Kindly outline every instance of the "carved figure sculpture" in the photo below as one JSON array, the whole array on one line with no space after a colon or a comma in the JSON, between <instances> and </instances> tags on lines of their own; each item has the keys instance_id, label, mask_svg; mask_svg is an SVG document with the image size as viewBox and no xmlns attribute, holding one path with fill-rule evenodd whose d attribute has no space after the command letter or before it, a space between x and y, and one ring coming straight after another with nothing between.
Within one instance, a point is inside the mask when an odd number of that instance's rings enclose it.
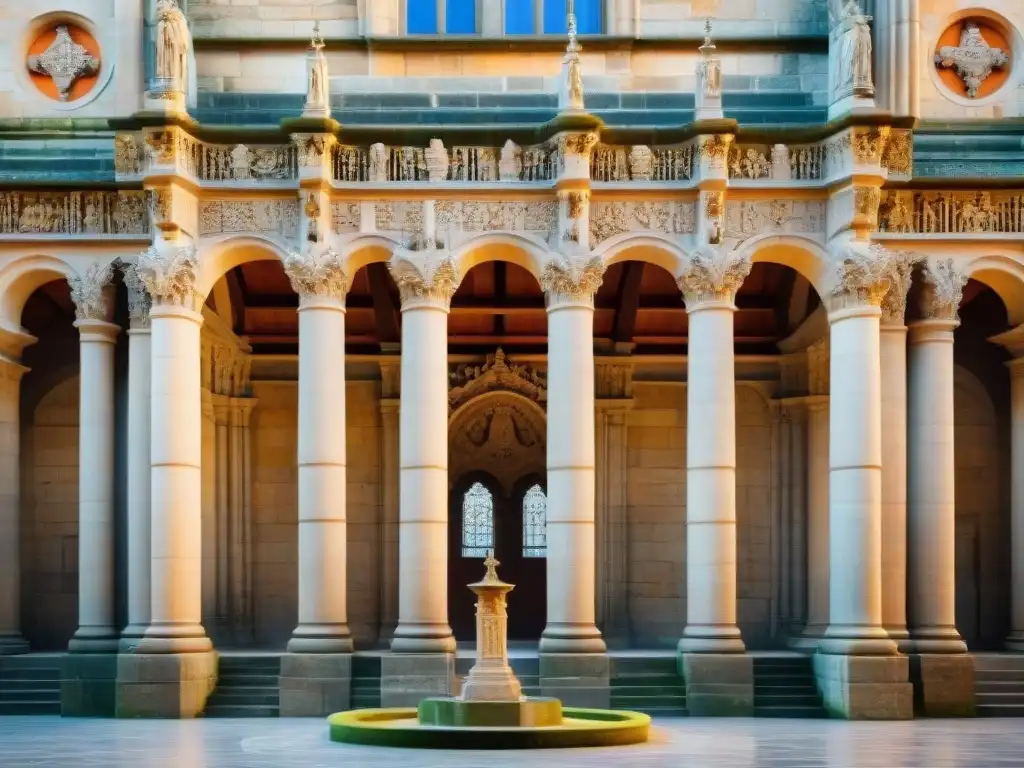
<instances>
[{"instance_id":1,"label":"carved figure sculpture","mask_svg":"<svg viewBox=\"0 0 1024 768\"><path fill-rule=\"evenodd\" d=\"M964 80L969 98L976 98L983 82L990 76L994 69L1005 66L1009 61L1008 53L999 48L991 47L982 35L979 25L974 22L967 22L962 29L959 46L941 46L935 55L936 66L947 68L955 68L959 76Z\"/></svg>"},{"instance_id":2,"label":"carved figure sculpture","mask_svg":"<svg viewBox=\"0 0 1024 768\"><path fill-rule=\"evenodd\" d=\"M307 88L304 112L308 115L326 115L328 111L328 72L326 58L323 53L324 43L319 30L319 20L313 26L313 34L307 59L308 65Z\"/></svg>"},{"instance_id":3,"label":"carved figure sculpture","mask_svg":"<svg viewBox=\"0 0 1024 768\"><path fill-rule=\"evenodd\" d=\"M518 181L522 173L523 166L522 161L522 154L519 146L509 139L502 148L499 161L499 173L501 181Z\"/></svg>"},{"instance_id":4,"label":"carved figure sculpture","mask_svg":"<svg viewBox=\"0 0 1024 768\"><path fill-rule=\"evenodd\" d=\"M156 78L169 81L173 90L183 92L189 87L191 74L188 65L188 58L191 45L191 38L185 16L178 6L177 0L158 0L156 12L157 17L156 50Z\"/></svg>"},{"instance_id":5,"label":"carved figure sculpture","mask_svg":"<svg viewBox=\"0 0 1024 768\"><path fill-rule=\"evenodd\" d=\"M100 63L98 58L88 53L84 47L73 41L66 25L59 25L56 29L56 38L41 54L28 57L27 65L32 72L50 77L56 87L60 101L67 101L74 83L79 77L95 75L99 70Z\"/></svg>"},{"instance_id":6,"label":"carved figure sculpture","mask_svg":"<svg viewBox=\"0 0 1024 768\"><path fill-rule=\"evenodd\" d=\"M839 99L848 95L871 96L874 91L872 75L872 46L870 24L872 17L864 14L859 0L832 0L832 13L835 25L832 35L834 46L832 54L834 56L832 89L833 99Z\"/></svg>"}]
</instances>

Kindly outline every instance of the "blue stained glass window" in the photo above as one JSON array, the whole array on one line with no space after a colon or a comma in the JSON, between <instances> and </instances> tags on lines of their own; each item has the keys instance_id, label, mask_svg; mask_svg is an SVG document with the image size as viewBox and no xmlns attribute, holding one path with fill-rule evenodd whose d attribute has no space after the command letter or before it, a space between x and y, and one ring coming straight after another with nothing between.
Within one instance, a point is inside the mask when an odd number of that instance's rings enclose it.
<instances>
[{"instance_id":1,"label":"blue stained glass window","mask_svg":"<svg viewBox=\"0 0 1024 768\"><path fill-rule=\"evenodd\" d=\"M462 508L462 558L485 558L488 552L494 548L494 512L493 497L490 491L480 482L476 482L465 492Z\"/></svg>"},{"instance_id":2,"label":"blue stained glass window","mask_svg":"<svg viewBox=\"0 0 1024 768\"><path fill-rule=\"evenodd\" d=\"M535 485L526 492L523 501L523 558L546 558L546 496L539 485Z\"/></svg>"},{"instance_id":3,"label":"blue stained glass window","mask_svg":"<svg viewBox=\"0 0 1024 768\"><path fill-rule=\"evenodd\" d=\"M574 9L577 20L577 29L579 34L600 34L602 25L602 0L575 0ZM544 0L544 33L549 34L567 34L567 0Z\"/></svg>"},{"instance_id":4,"label":"blue stained glass window","mask_svg":"<svg viewBox=\"0 0 1024 768\"><path fill-rule=\"evenodd\" d=\"M534 0L505 0L505 34L531 34L535 33L534 24Z\"/></svg>"},{"instance_id":5,"label":"blue stained glass window","mask_svg":"<svg viewBox=\"0 0 1024 768\"><path fill-rule=\"evenodd\" d=\"M547 34L567 34L567 0L544 0L543 5L543 31Z\"/></svg>"},{"instance_id":6,"label":"blue stained glass window","mask_svg":"<svg viewBox=\"0 0 1024 768\"><path fill-rule=\"evenodd\" d=\"M446 0L446 27L445 32L449 34L473 34L477 33L476 16L476 0Z\"/></svg>"},{"instance_id":7,"label":"blue stained glass window","mask_svg":"<svg viewBox=\"0 0 1024 768\"><path fill-rule=\"evenodd\" d=\"M438 34L437 23L437 0L407 0L407 33L412 35L419 34Z\"/></svg>"}]
</instances>

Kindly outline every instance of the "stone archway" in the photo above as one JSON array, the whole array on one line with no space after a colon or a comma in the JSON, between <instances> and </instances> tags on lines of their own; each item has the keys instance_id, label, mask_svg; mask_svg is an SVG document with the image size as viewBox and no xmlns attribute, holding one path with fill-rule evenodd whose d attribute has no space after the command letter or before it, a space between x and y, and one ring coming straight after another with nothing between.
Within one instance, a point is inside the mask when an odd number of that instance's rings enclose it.
<instances>
[{"instance_id":1,"label":"stone archway","mask_svg":"<svg viewBox=\"0 0 1024 768\"><path fill-rule=\"evenodd\" d=\"M543 629L546 611L546 548L534 546L546 530L546 389L542 375L529 366L510 364L500 349L482 366L462 366L454 373L449 398L449 497L450 501L449 588L449 616L456 639L469 641L474 638L472 597L464 586L483 575L481 562L487 548L493 548L501 564L501 577L517 586L509 624L510 638L536 640Z\"/></svg>"}]
</instances>

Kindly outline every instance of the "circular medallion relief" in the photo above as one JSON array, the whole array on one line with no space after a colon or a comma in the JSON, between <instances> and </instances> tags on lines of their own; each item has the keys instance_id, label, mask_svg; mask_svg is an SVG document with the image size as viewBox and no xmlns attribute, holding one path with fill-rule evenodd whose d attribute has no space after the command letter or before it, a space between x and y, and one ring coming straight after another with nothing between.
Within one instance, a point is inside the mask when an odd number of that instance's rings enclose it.
<instances>
[{"instance_id":1,"label":"circular medallion relief","mask_svg":"<svg viewBox=\"0 0 1024 768\"><path fill-rule=\"evenodd\" d=\"M39 91L51 99L62 102L73 102L85 96L96 87L100 70L100 46L94 37L82 27L67 21L58 21L43 27L28 48L26 65L32 82Z\"/></svg>"},{"instance_id":2,"label":"circular medallion relief","mask_svg":"<svg viewBox=\"0 0 1024 768\"><path fill-rule=\"evenodd\" d=\"M969 17L957 21L949 26L937 41L935 52L936 73L943 86L953 95L970 100L981 99L994 93L1005 84L1009 77L1012 58L1011 46L1006 34L993 20L981 17Z\"/></svg>"}]
</instances>

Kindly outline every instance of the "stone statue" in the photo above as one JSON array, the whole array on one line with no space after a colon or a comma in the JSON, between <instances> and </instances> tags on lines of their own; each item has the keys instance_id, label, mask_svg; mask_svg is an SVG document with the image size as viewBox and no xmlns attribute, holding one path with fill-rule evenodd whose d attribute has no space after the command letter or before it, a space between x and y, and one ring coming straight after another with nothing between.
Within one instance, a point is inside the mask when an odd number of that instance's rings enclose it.
<instances>
[{"instance_id":1,"label":"stone statue","mask_svg":"<svg viewBox=\"0 0 1024 768\"><path fill-rule=\"evenodd\" d=\"M325 45L319 31L319 22L315 22L313 30L313 34L307 59L308 65L307 89L304 116L327 116L329 112L329 86L327 62L323 50Z\"/></svg>"},{"instance_id":2,"label":"stone statue","mask_svg":"<svg viewBox=\"0 0 1024 768\"><path fill-rule=\"evenodd\" d=\"M833 22L832 41L832 97L834 101L850 95L870 97L874 92L872 73L872 45L870 25L872 17L864 14L859 0L831 0L830 9Z\"/></svg>"},{"instance_id":3,"label":"stone statue","mask_svg":"<svg viewBox=\"0 0 1024 768\"><path fill-rule=\"evenodd\" d=\"M175 91L185 91L190 77L188 59L191 46L191 39L186 19L175 0L158 0L156 12L157 16L157 29L156 74L157 78L170 80Z\"/></svg>"}]
</instances>

